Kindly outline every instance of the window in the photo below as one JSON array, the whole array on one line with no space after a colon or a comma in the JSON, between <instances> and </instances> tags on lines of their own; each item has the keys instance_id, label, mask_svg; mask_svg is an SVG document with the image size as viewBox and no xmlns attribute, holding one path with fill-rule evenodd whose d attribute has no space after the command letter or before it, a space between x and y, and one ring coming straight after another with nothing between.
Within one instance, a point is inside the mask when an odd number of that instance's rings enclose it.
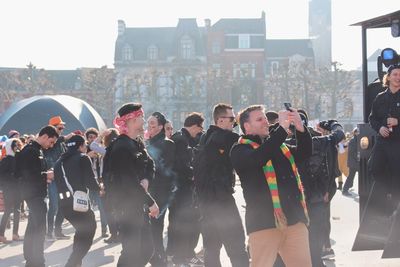
<instances>
[{"instance_id":1,"label":"window","mask_svg":"<svg viewBox=\"0 0 400 267\"><path fill-rule=\"evenodd\" d=\"M250 36L246 34L242 34L240 35L239 36L239 49L249 49L250 47Z\"/></svg>"},{"instance_id":2,"label":"window","mask_svg":"<svg viewBox=\"0 0 400 267\"><path fill-rule=\"evenodd\" d=\"M235 78L240 77L241 73L240 75L240 65L238 64L233 64L233 77Z\"/></svg>"},{"instance_id":3,"label":"window","mask_svg":"<svg viewBox=\"0 0 400 267\"><path fill-rule=\"evenodd\" d=\"M195 49L193 40L188 36L183 36L181 39L181 58L184 59L190 59L194 57L194 49Z\"/></svg>"},{"instance_id":4,"label":"window","mask_svg":"<svg viewBox=\"0 0 400 267\"><path fill-rule=\"evenodd\" d=\"M158 58L158 48L154 45L150 45L147 50L147 58L150 60L157 60Z\"/></svg>"},{"instance_id":5,"label":"window","mask_svg":"<svg viewBox=\"0 0 400 267\"><path fill-rule=\"evenodd\" d=\"M219 42L213 42L212 45L212 53L215 54L219 54L221 49L220 44Z\"/></svg>"},{"instance_id":6,"label":"window","mask_svg":"<svg viewBox=\"0 0 400 267\"><path fill-rule=\"evenodd\" d=\"M271 75L277 74L279 69L279 62L277 61L272 61L271 64Z\"/></svg>"},{"instance_id":7,"label":"window","mask_svg":"<svg viewBox=\"0 0 400 267\"><path fill-rule=\"evenodd\" d=\"M220 77L221 75L221 65L219 64L213 64L212 67L214 74L215 72L215 77Z\"/></svg>"},{"instance_id":8,"label":"window","mask_svg":"<svg viewBox=\"0 0 400 267\"><path fill-rule=\"evenodd\" d=\"M124 61L131 61L133 58L133 52L130 46L129 45L125 45L122 51L122 57Z\"/></svg>"}]
</instances>

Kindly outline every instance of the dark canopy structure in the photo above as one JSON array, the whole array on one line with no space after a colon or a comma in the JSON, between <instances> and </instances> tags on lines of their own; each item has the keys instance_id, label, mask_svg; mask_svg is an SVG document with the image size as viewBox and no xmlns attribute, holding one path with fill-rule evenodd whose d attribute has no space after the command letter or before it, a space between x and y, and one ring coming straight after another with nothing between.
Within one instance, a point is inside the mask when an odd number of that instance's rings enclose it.
<instances>
[{"instance_id":1,"label":"dark canopy structure","mask_svg":"<svg viewBox=\"0 0 400 267\"><path fill-rule=\"evenodd\" d=\"M61 116L62 120L66 123L66 128L63 133L68 133L77 130L83 131L91 126L101 130L107 129L103 120L94 108L84 101L77 98L65 95L45 95L43 96L36 96L13 103L0 117L0 135L7 134L12 129L17 130L22 134L36 134L43 126L47 125L50 118L54 116Z\"/></svg>"}]
</instances>

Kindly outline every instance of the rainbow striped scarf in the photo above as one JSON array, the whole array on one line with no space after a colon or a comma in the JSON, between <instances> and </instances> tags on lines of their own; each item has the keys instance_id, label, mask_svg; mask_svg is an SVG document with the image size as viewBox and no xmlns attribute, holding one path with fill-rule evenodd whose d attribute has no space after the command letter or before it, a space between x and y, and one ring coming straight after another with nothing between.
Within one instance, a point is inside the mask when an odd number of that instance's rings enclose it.
<instances>
[{"instance_id":1,"label":"rainbow striped scarf","mask_svg":"<svg viewBox=\"0 0 400 267\"><path fill-rule=\"evenodd\" d=\"M276 174L271 160L269 160L263 168L263 170L270 192L272 198L273 206L274 210L275 224L277 228L283 228L287 227L287 220L285 215L282 209L280 201L278 187ZM295 175L298 187L301 194L300 199L307 221L307 226L309 222L309 219L305 200L304 191L298 171L295 163L294 158L287 146L283 143L280 147L282 152L289 161L291 165L292 170ZM247 144L252 145L253 149L257 149L260 145L253 141L241 137L238 142L241 144Z\"/></svg>"}]
</instances>

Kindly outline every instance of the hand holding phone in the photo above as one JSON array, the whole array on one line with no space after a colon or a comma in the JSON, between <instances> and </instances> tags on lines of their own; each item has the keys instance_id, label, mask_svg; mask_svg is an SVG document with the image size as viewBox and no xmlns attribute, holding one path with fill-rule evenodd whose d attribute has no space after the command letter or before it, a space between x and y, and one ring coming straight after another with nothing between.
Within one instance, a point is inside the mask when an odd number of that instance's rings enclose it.
<instances>
[{"instance_id":1,"label":"hand holding phone","mask_svg":"<svg viewBox=\"0 0 400 267\"><path fill-rule=\"evenodd\" d=\"M291 109L291 104L287 102L285 102L284 105L285 109L289 111L293 111Z\"/></svg>"}]
</instances>

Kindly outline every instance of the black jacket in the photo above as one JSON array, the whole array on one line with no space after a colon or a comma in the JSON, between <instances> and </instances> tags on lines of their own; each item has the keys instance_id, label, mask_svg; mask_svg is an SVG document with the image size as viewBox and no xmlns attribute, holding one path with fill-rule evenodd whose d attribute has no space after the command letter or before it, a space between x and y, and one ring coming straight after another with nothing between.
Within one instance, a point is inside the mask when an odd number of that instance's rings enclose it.
<instances>
[{"instance_id":1,"label":"black jacket","mask_svg":"<svg viewBox=\"0 0 400 267\"><path fill-rule=\"evenodd\" d=\"M151 183L154 177L154 162L149 156L142 141L138 140L134 140L124 134L122 134L107 148L103 163L104 164L103 175L106 193L113 195L120 204L126 204L125 208L131 207L142 208L144 204L153 205L154 201L150 194L146 193L144 189L140 184L141 180L146 179Z\"/></svg>"},{"instance_id":2,"label":"black jacket","mask_svg":"<svg viewBox=\"0 0 400 267\"><path fill-rule=\"evenodd\" d=\"M324 201L323 200L324 195L329 191L330 179L331 181L330 169L328 165L328 151L333 149L344 139L345 135L342 127L338 124L336 124L329 135L323 136L312 136L313 148L313 153L309 159L299 164L298 167L303 183L307 202L312 203Z\"/></svg>"},{"instance_id":3,"label":"black jacket","mask_svg":"<svg viewBox=\"0 0 400 267\"><path fill-rule=\"evenodd\" d=\"M293 172L289 160L285 157L280 148L281 144L284 143L288 133L281 127L277 127L276 129L270 132L270 137L263 142L258 136L242 136L256 142L261 146L254 150L250 145L236 143L232 148L231 153L231 158L233 166L240 178L242 188L246 204L246 224L247 234L257 231L265 229L275 228L275 220L273 212L272 200L269 188L262 168L271 159L276 173L281 205L288 221L288 225L292 225L298 222L302 222L306 223L306 218L300 200L301 195ZM297 163L302 160L308 158L312 152L312 140L307 128L304 133L296 132L297 146L288 146Z\"/></svg>"},{"instance_id":4,"label":"black jacket","mask_svg":"<svg viewBox=\"0 0 400 267\"><path fill-rule=\"evenodd\" d=\"M170 190L176 176L174 169L173 171L175 160L175 146L174 142L166 137L164 132L160 132L159 134L148 140L147 150L150 156L153 160L155 165L155 175L154 179L150 185L150 188L162 188L168 190Z\"/></svg>"},{"instance_id":5,"label":"black jacket","mask_svg":"<svg viewBox=\"0 0 400 267\"><path fill-rule=\"evenodd\" d=\"M193 161L193 152L194 148L197 144L194 138L191 137L188 131L184 128L174 134L171 138L175 144L176 152L174 168L178 178L178 187L193 186L193 169L192 165Z\"/></svg>"},{"instance_id":6,"label":"black jacket","mask_svg":"<svg viewBox=\"0 0 400 267\"><path fill-rule=\"evenodd\" d=\"M18 153L14 156L8 155L0 161L0 186L3 187L17 187L18 185L18 177L16 171L16 157Z\"/></svg>"},{"instance_id":7,"label":"black jacket","mask_svg":"<svg viewBox=\"0 0 400 267\"><path fill-rule=\"evenodd\" d=\"M348 147L348 157L347 164L350 169L353 169L357 171L359 170L359 158L357 146L357 135L354 135L349 142Z\"/></svg>"},{"instance_id":8,"label":"black jacket","mask_svg":"<svg viewBox=\"0 0 400 267\"><path fill-rule=\"evenodd\" d=\"M59 193L64 193L70 191L66 184L61 167L63 165L66 177L73 190L73 192L78 191L82 191L87 192L87 188L91 191L99 191L100 189L99 185L96 180L91 164L90 158L86 155L77 150L71 150L71 149L64 153L61 157L55 164L54 169L54 173L57 189Z\"/></svg>"},{"instance_id":9,"label":"black jacket","mask_svg":"<svg viewBox=\"0 0 400 267\"><path fill-rule=\"evenodd\" d=\"M200 153L205 153L199 157L198 160L203 162L199 162L193 168L202 168L202 170L195 170L195 174L198 173L202 177L195 177L197 192L202 202L212 202L218 200L223 200L234 193L235 177L233 167L229 155L231 149L234 143L238 141L239 135L231 131L222 129L216 126L212 125L203 136L200 141Z\"/></svg>"},{"instance_id":10,"label":"black jacket","mask_svg":"<svg viewBox=\"0 0 400 267\"><path fill-rule=\"evenodd\" d=\"M391 93L390 89L386 89L385 91L378 94L372 104L371 112L369 118L369 122L372 128L379 134L379 129L383 126L387 127L387 118L392 117L396 118L400 121L400 90L396 94ZM391 139L400 140L400 128L398 124L397 126L393 127L393 132L391 132L388 138Z\"/></svg>"},{"instance_id":11,"label":"black jacket","mask_svg":"<svg viewBox=\"0 0 400 267\"><path fill-rule=\"evenodd\" d=\"M57 140L53 147L46 150L44 150L44 155L46 162L47 165L49 169L54 167L54 166L56 162L61 156L62 154L66 152L65 140L64 136L60 136Z\"/></svg>"},{"instance_id":12,"label":"black jacket","mask_svg":"<svg viewBox=\"0 0 400 267\"><path fill-rule=\"evenodd\" d=\"M17 158L17 164L18 174L21 178L21 190L22 198L26 200L38 197L45 198L47 194L47 177L45 173L48 169L46 163L41 146L36 141L32 141L32 142L25 146Z\"/></svg>"}]
</instances>

